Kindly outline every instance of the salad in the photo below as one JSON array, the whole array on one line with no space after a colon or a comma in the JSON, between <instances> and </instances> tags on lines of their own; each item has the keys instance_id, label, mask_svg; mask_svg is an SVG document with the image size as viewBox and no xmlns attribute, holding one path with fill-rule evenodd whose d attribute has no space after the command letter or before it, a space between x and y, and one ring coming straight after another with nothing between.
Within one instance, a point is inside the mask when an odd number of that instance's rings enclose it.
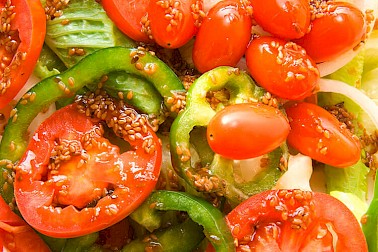
<instances>
[{"instance_id":1,"label":"salad","mask_svg":"<svg viewBox=\"0 0 378 252\"><path fill-rule=\"evenodd\" d=\"M4 251L378 251L378 184L375 179L378 162L378 30L377 23L378 4L376 0L288 0L284 1L234 0L148 0L129 1L107 0L2 0L1 6L0 165L0 247Z\"/></svg>"}]
</instances>

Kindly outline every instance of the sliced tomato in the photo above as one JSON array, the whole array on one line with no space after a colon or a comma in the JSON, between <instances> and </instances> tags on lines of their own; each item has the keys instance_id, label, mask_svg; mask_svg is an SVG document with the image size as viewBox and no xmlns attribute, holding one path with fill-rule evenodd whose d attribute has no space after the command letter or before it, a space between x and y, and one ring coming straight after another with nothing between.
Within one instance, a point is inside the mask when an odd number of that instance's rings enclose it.
<instances>
[{"instance_id":1,"label":"sliced tomato","mask_svg":"<svg viewBox=\"0 0 378 252\"><path fill-rule=\"evenodd\" d=\"M16 202L23 217L30 225L43 234L54 237L76 237L104 229L122 220L142 203L154 188L159 175L162 156L160 142L156 135L148 125L140 138L131 141L125 136L132 149L120 154L118 146L112 144L102 136L98 120L92 119L79 112L75 105L70 105L59 110L42 123L32 138L27 150L16 169L16 176L14 185ZM146 151L148 146L152 147L150 152Z\"/></svg>"},{"instance_id":2,"label":"sliced tomato","mask_svg":"<svg viewBox=\"0 0 378 252\"><path fill-rule=\"evenodd\" d=\"M149 36L144 30L143 26L148 24L142 22L147 22L147 9L149 0L102 0L101 2L106 12L109 17L122 32L131 38L136 41L145 42L150 42Z\"/></svg>"},{"instance_id":3,"label":"sliced tomato","mask_svg":"<svg viewBox=\"0 0 378 252\"><path fill-rule=\"evenodd\" d=\"M97 243L105 248L109 248L114 251L120 251L124 245L125 245L130 242L133 238L133 230L128 220L128 218L125 218L119 222L99 232L99 238Z\"/></svg>"},{"instance_id":4,"label":"sliced tomato","mask_svg":"<svg viewBox=\"0 0 378 252\"><path fill-rule=\"evenodd\" d=\"M195 25L195 20L193 16L191 6L198 0L185 0L187 1L180 0L170 1L152 0L149 2L148 13L151 31L154 41L161 46L167 48L177 48L182 46L185 44L194 36L197 29Z\"/></svg>"},{"instance_id":5,"label":"sliced tomato","mask_svg":"<svg viewBox=\"0 0 378 252\"><path fill-rule=\"evenodd\" d=\"M290 122L291 130L287 138L288 144L295 148L300 152L318 161L337 167L346 167L354 164L360 159L361 149L359 141L347 128L342 126L340 122L330 113L326 110L314 104L302 102L296 103L286 108L286 112Z\"/></svg>"},{"instance_id":6,"label":"sliced tomato","mask_svg":"<svg viewBox=\"0 0 378 252\"><path fill-rule=\"evenodd\" d=\"M286 39L293 39L303 37L308 30L310 25L310 17L311 17L309 1L307 0L283 0L285 1L269 0L264 1L258 0L250 0L253 8L253 16L257 23L266 31L278 37Z\"/></svg>"},{"instance_id":7,"label":"sliced tomato","mask_svg":"<svg viewBox=\"0 0 378 252\"><path fill-rule=\"evenodd\" d=\"M243 5L237 0L226 0L218 2L213 8L212 6L207 15L203 20L195 39L192 56L195 67L201 72L205 72L218 66L235 66L244 54L251 37L252 20L248 11L248 7Z\"/></svg>"},{"instance_id":8,"label":"sliced tomato","mask_svg":"<svg viewBox=\"0 0 378 252\"><path fill-rule=\"evenodd\" d=\"M2 24L1 32L2 38L2 42L0 48L0 52L1 66L0 71L1 75L0 92L0 109L6 106L17 94L27 81L33 71L43 45L46 31L46 18L44 10L39 0L17 0L9 1L3 0L0 2L1 12L5 17L2 16L2 20L8 20Z\"/></svg>"},{"instance_id":9,"label":"sliced tomato","mask_svg":"<svg viewBox=\"0 0 378 252\"><path fill-rule=\"evenodd\" d=\"M2 197L0 197L0 248L3 252L3 246L9 251L21 252L38 251L44 252L46 251L50 251L50 249L31 227L15 213L11 210Z\"/></svg>"},{"instance_id":10,"label":"sliced tomato","mask_svg":"<svg viewBox=\"0 0 378 252\"><path fill-rule=\"evenodd\" d=\"M364 15L362 11L353 5L345 1L341 2L333 1L326 1L319 7L313 9L317 10L317 17L312 21L310 33L295 41L304 48L313 60L318 63L331 60L343 53L357 46L360 42L364 40L364 36L366 31L366 27Z\"/></svg>"},{"instance_id":11,"label":"sliced tomato","mask_svg":"<svg viewBox=\"0 0 378 252\"><path fill-rule=\"evenodd\" d=\"M237 251L333 251L343 251L347 252L360 251L368 251L367 244L359 223L352 213L345 205L335 198L325 193L296 190L270 190L253 196L233 209L226 217L228 224L237 243Z\"/></svg>"},{"instance_id":12,"label":"sliced tomato","mask_svg":"<svg viewBox=\"0 0 378 252\"><path fill-rule=\"evenodd\" d=\"M207 128L207 139L210 146L214 152L231 159L244 159L256 157L268 153L281 145L285 141L290 129L287 118L277 108L259 103L243 103L228 106L218 112L210 121Z\"/></svg>"},{"instance_id":13,"label":"sliced tomato","mask_svg":"<svg viewBox=\"0 0 378 252\"><path fill-rule=\"evenodd\" d=\"M312 95L317 87L317 83L319 79L319 72L315 63L306 53L304 49L292 42L287 42L281 39L272 37L264 36L252 40L246 52L246 63L251 75L256 81L261 86L273 94L279 97L292 100L300 100Z\"/></svg>"}]
</instances>

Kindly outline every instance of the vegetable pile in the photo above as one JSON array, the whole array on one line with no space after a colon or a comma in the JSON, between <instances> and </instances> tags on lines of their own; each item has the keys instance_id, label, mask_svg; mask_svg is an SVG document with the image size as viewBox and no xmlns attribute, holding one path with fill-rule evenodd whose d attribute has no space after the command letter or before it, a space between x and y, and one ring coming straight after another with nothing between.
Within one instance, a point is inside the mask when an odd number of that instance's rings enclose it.
<instances>
[{"instance_id":1,"label":"vegetable pile","mask_svg":"<svg viewBox=\"0 0 378 252\"><path fill-rule=\"evenodd\" d=\"M1 11L0 159L0 247L5 251L319 251L378 251L378 184L375 179L378 162L378 36L377 21L378 3L373 0L340 1L326 0L213 0L143 0L131 1L109 0L2 0Z\"/></svg>"}]
</instances>

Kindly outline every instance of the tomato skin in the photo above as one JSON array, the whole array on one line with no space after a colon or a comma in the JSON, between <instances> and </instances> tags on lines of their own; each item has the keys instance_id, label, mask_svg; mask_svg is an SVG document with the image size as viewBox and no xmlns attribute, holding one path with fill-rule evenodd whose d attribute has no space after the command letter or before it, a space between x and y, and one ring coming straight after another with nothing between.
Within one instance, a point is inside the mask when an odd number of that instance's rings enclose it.
<instances>
[{"instance_id":1,"label":"tomato skin","mask_svg":"<svg viewBox=\"0 0 378 252\"><path fill-rule=\"evenodd\" d=\"M275 0L269 0L265 1L257 0L252 0L251 2L253 9L253 16L257 23L266 31L280 38L289 39L301 38L308 30L310 25L310 19L311 15L309 2L306 0L287 0L283 1Z\"/></svg>"},{"instance_id":2,"label":"tomato skin","mask_svg":"<svg viewBox=\"0 0 378 252\"><path fill-rule=\"evenodd\" d=\"M284 115L277 109L270 106L259 103L242 103L228 106L218 112L210 121L207 128L207 139L210 146L214 152L231 159L245 159L259 156L268 153L276 148L284 142L289 132L290 128L288 121Z\"/></svg>"},{"instance_id":3,"label":"tomato skin","mask_svg":"<svg viewBox=\"0 0 378 252\"><path fill-rule=\"evenodd\" d=\"M154 41L161 46L167 48L177 48L182 46L188 42L195 34L196 30L194 18L192 14L191 5L195 3L195 0L185 1L179 0L173 1L170 7L164 6L170 1L150 0L148 7L148 13L151 31ZM171 19L167 19L167 15L173 18Z\"/></svg>"},{"instance_id":4,"label":"tomato skin","mask_svg":"<svg viewBox=\"0 0 378 252\"><path fill-rule=\"evenodd\" d=\"M271 190L254 195L233 209L225 218L235 239L242 241L236 251L244 251L248 248L252 251L346 251L350 252L357 251L368 251L367 244L359 223L352 213L345 205L335 198L325 193L296 190ZM337 233L337 239L334 239L332 232ZM335 241L336 248L333 247Z\"/></svg>"},{"instance_id":5,"label":"tomato skin","mask_svg":"<svg viewBox=\"0 0 378 252\"><path fill-rule=\"evenodd\" d=\"M312 21L310 32L301 38L295 41L297 43L303 47L316 63L332 60L341 54L346 52L359 44L364 39L365 31L365 23L364 14L352 4L345 2L337 2L329 1L328 5L332 12L325 12L323 16Z\"/></svg>"},{"instance_id":6,"label":"tomato skin","mask_svg":"<svg viewBox=\"0 0 378 252\"><path fill-rule=\"evenodd\" d=\"M155 187L160 171L160 166L162 157L161 146L157 137L150 127L147 127L144 138L149 139L155 144L155 150L148 154L142 146L144 139L137 139L129 142L132 149L119 154L119 149L101 136L95 139L96 143L87 148L83 140L85 135L96 133L99 121L88 117L78 111L74 103L59 110L45 120L37 130L29 144L27 150L16 169L16 173L14 185L16 202L23 217L31 226L40 232L51 237L68 238L80 236L104 229L122 220L139 206L148 196ZM48 166L51 160L56 158L51 154L57 142L60 146L65 140L82 147L76 148L80 152L56 166ZM94 202L96 206L91 206Z\"/></svg>"},{"instance_id":7,"label":"tomato skin","mask_svg":"<svg viewBox=\"0 0 378 252\"><path fill-rule=\"evenodd\" d=\"M247 49L246 54L246 63L251 75L258 84L273 94L284 99L297 100L303 99L312 95L318 86L319 72L316 65L301 47L292 42L287 42L278 38L268 37L260 37L252 40ZM278 49L282 47L282 51Z\"/></svg>"},{"instance_id":8,"label":"tomato skin","mask_svg":"<svg viewBox=\"0 0 378 252\"><path fill-rule=\"evenodd\" d=\"M14 52L10 52L6 50L5 45L1 46L0 51L1 58L6 57L11 59L9 65L6 64L9 69L11 69L8 77L4 77L4 68L1 69L1 82L6 82L10 81L10 86L5 89L1 88L0 93L0 109L5 107L17 94L25 84L32 73L43 45L46 31L46 18L44 8L39 0L16 0L11 2L14 7L12 12L16 13L14 18L11 23L10 30L15 30L18 35L12 35L11 38L19 43L17 50ZM2 1L0 5L2 9L7 1ZM21 57L24 53L25 58ZM18 66L14 68L14 70L12 66Z\"/></svg>"},{"instance_id":9,"label":"tomato skin","mask_svg":"<svg viewBox=\"0 0 378 252\"><path fill-rule=\"evenodd\" d=\"M296 103L285 109L290 122L291 130L287 138L288 144L295 148L300 152L318 161L337 167L346 167L355 164L360 158L361 149L359 141L355 139L351 132L344 127L340 127L340 122L330 113L321 107L314 104L302 102L303 103Z\"/></svg>"},{"instance_id":10,"label":"tomato skin","mask_svg":"<svg viewBox=\"0 0 378 252\"><path fill-rule=\"evenodd\" d=\"M136 41L145 42L151 42L147 34L143 32L141 19L146 15L148 6L149 0L136 0L132 1L128 0L102 0L101 2L106 12L109 17L116 25L122 32L131 38Z\"/></svg>"},{"instance_id":11,"label":"tomato skin","mask_svg":"<svg viewBox=\"0 0 378 252\"><path fill-rule=\"evenodd\" d=\"M251 36L252 19L245 9L244 10L239 1L235 0L225 0L217 3L214 7L210 9L207 15L203 20L195 39L192 56L195 67L202 73L219 66L235 66L244 54Z\"/></svg>"},{"instance_id":12,"label":"tomato skin","mask_svg":"<svg viewBox=\"0 0 378 252\"><path fill-rule=\"evenodd\" d=\"M4 245L9 251L21 252L36 251L46 252L50 251L50 249L31 227L15 213L11 210L2 197L0 197L0 247L2 251Z\"/></svg>"}]
</instances>

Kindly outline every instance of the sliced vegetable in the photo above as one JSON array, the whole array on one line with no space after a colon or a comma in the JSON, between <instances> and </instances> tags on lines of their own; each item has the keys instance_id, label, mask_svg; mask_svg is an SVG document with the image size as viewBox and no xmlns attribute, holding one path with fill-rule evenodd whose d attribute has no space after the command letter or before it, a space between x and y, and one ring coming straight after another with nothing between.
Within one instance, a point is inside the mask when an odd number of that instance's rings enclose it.
<instances>
[{"instance_id":1,"label":"sliced vegetable","mask_svg":"<svg viewBox=\"0 0 378 252\"><path fill-rule=\"evenodd\" d=\"M361 153L361 148L358 138L351 133L345 126L343 127L339 121L330 113L326 110L314 104L302 102L296 103L286 108L286 112L288 116L291 128L290 132L287 139L288 143L302 153L318 161L337 167L346 167L354 164L359 161Z\"/></svg>"},{"instance_id":2,"label":"sliced vegetable","mask_svg":"<svg viewBox=\"0 0 378 252\"><path fill-rule=\"evenodd\" d=\"M207 129L207 139L210 146L214 152L231 159L244 159L256 157L270 152L279 147L285 141L290 129L289 123L286 117L277 108L260 103L244 103L227 106L216 113L209 123Z\"/></svg>"},{"instance_id":3,"label":"sliced vegetable","mask_svg":"<svg viewBox=\"0 0 378 252\"><path fill-rule=\"evenodd\" d=\"M304 48L313 60L317 63L331 60L355 47L362 41L363 41L366 30L365 18L363 12L352 4L346 2L328 1L323 4L315 8L315 19L312 20L311 29L306 35L295 41Z\"/></svg>"},{"instance_id":4,"label":"sliced vegetable","mask_svg":"<svg viewBox=\"0 0 378 252\"><path fill-rule=\"evenodd\" d=\"M184 1L182 0L171 1L151 0L148 6L148 19L149 19L152 36L155 42L161 46L167 48L177 48L182 46L185 44L194 36L197 29L195 25L195 20L192 13L192 7L195 3L195 0Z\"/></svg>"},{"instance_id":5,"label":"sliced vegetable","mask_svg":"<svg viewBox=\"0 0 378 252\"><path fill-rule=\"evenodd\" d=\"M22 252L35 251L47 252L51 250L49 248L33 229L8 206L1 196L0 199L0 248L2 252L4 248L8 251Z\"/></svg>"},{"instance_id":6,"label":"sliced vegetable","mask_svg":"<svg viewBox=\"0 0 378 252\"><path fill-rule=\"evenodd\" d=\"M202 73L219 66L235 66L244 54L251 36L251 32L252 22L248 6L244 6L237 0L228 0L218 2L208 13L202 22L195 39L193 50L193 61L196 68Z\"/></svg>"},{"instance_id":7,"label":"sliced vegetable","mask_svg":"<svg viewBox=\"0 0 378 252\"><path fill-rule=\"evenodd\" d=\"M366 241L359 224L355 217L346 206L336 199L326 194L318 192L303 191L296 189L294 190L277 190L267 191L253 196L235 208L227 215L226 219L233 235L238 244L237 251L243 251L248 250L259 251L278 251L368 251Z\"/></svg>"},{"instance_id":8,"label":"sliced vegetable","mask_svg":"<svg viewBox=\"0 0 378 252\"><path fill-rule=\"evenodd\" d=\"M13 1L1 1L0 5L2 14L1 30L2 40L0 51L2 68L1 66L0 103L0 109L4 107L14 98L30 77L37 62L40 52L42 48L46 31L46 19L44 10L39 0L15 0Z\"/></svg>"},{"instance_id":9,"label":"sliced vegetable","mask_svg":"<svg viewBox=\"0 0 378 252\"><path fill-rule=\"evenodd\" d=\"M293 39L303 37L308 30L310 25L310 17L311 17L309 1L305 0L287 0L283 1L271 0L266 1L252 0L251 4L253 8L253 16L257 23L266 31L278 37L286 39Z\"/></svg>"},{"instance_id":10,"label":"sliced vegetable","mask_svg":"<svg viewBox=\"0 0 378 252\"><path fill-rule=\"evenodd\" d=\"M293 42L287 42L283 40L272 37L260 37L252 40L246 52L246 63L251 75L256 81L260 85L273 94L285 99L300 100L310 96L315 92L319 78L319 72L314 61L307 55L305 50Z\"/></svg>"}]
</instances>

